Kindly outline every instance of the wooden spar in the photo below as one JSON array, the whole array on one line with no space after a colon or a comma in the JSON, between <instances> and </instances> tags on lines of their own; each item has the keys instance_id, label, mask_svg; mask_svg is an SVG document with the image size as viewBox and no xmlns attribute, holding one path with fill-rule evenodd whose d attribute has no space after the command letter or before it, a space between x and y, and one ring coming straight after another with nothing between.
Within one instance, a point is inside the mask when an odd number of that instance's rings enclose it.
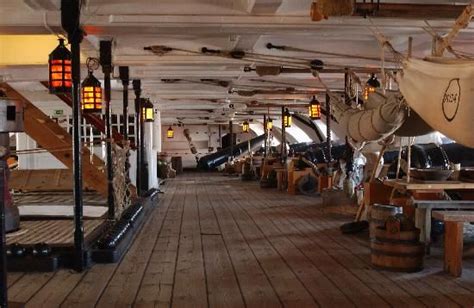
<instances>
[{"instance_id":1,"label":"wooden spar","mask_svg":"<svg viewBox=\"0 0 474 308\"><path fill-rule=\"evenodd\" d=\"M356 3L353 15L356 16L368 16L368 15L376 17L407 18L429 19L438 18L455 18L459 16L465 8L465 5L445 5L433 4L389 3L381 3L373 4L368 2L366 3Z\"/></svg>"},{"instance_id":2,"label":"wooden spar","mask_svg":"<svg viewBox=\"0 0 474 308\"><path fill-rule=\"evenodd\" d=\"M438 35L436 38L436 43L434 47L435 51L435 56L442 57L445 50L450 48L452 42L458 34L459 34L460 30L467 28L474 14L473 9L474 5L467 5L464 10L458 17L451 31L445 35L440 37Z\"/></svg>"},{"instance_id":3,"label":"wooden spar","mask_svg":"<svg viewBox=\"0 0 474 308\"><path fill-rule=\"evenodd\" d=\"M22 95L6 83L0 83L0 87L4 89L8 96L23 103L24 107L24 120L25 132L46 150L60 147L66 150L51 151L51 154L69 168L73 168L72 145L72 137L58 124L51 119ZM83 177L88 186L96 190L102 195L107 196L107 181L104 173L100 170L98 166L102 166L102 161L94 154L92 164L89 160L90 152L86 147L82 147L83 167Z\"/></svg>"}]
</instances>

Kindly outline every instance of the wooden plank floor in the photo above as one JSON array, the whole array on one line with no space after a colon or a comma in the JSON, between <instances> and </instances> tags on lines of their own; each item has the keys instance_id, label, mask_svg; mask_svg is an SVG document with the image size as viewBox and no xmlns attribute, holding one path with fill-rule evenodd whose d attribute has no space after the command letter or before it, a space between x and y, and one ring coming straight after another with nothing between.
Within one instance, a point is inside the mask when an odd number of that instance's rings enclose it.
<instances>
[{"instance_id":1,"label":"wooden plank floor","mask_svg":"<svg viewBox=\"0 0 474 308\"><path fill-rule=\"evenodd\" d=\"M472 307L474 303L474 260L465 258L463 277L455 279L442 272L442 258L439 253L426 258L426 268L422 272L409 274L373 270L370 265L368 239L360 236L342 236L337 228L343 223L349 221L350 217L329 213L321 208L319 197L291 196L273 189L261 190L256 183L243 182L216 174L190 173L168 181L158 207L151 215L123 260L117 264L96 265L82 274L64 270L56 273L36 274L12 273L9 277L10 300L25 302L28 307L304 307Z\"/></svg>"},{"instance_id":2,"label":"wooden plank floor","mask_svg":"<svg viewBox=\"0 0 474 308\"><path fill-rule=\"evenodd\" d=\"M72 247L74 244L74 222L71 218L67 220L40 220L22 221L20 230L7 235L7 244L11 244L16 243L24 245L31 245L39 243L45 243L52 246L59 246ZM84 223L84 236L86 243L96 238L100 228L105 224L105 220L99 219L90 220L85 218Z\"/></svg>"}]
</instances>

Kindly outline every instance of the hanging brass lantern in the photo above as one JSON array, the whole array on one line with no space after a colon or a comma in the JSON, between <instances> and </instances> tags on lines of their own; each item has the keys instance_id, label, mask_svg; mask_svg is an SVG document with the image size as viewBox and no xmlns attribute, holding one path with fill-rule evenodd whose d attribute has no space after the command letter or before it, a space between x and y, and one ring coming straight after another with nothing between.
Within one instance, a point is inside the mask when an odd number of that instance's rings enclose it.
<instances>
[{"instance_id":1,"label":"hanging brass lantern","mask_svg":"<svg viewBox=\"0 0 474 308\"><path fill-rule=\"evenodd\" d=\"M146 122L154 122L154 107L150 100L148 99L144 99L142 103L142 111L143 121Z\"/></svg>"},{"instance_id":2,"label":"hanging brass lantern","mask_svg":"<svg viewBox=\"0 0 474 308\"><path fill-rule=\"evenodd\" d=\"M94 76L92 71L89 71L88 76L84 80L81 85L82 89L82 95L81 108L84 113L100 113L102 110L102 90L100 81Z\"/></svg>"},{"instance_id":3,"label":"hanging brass lantern","mask_svg":"<svg viewBox=\"0 0 474 308\"><path fill-rule=\"evenodd\" d=\"M167 131L167 138L169 139L173 139L174 137L174 131L171 126L170 126Z\"/></svg>"},{"instance_id":4,"label":"hanging brass lantern","mask_svg":"<svg viewBox=\"0 0 474 308\"><path fill-rule=\"evenodd\" d=\"M370 78L367 80L363 95L365 100L367 100L370 94L375 92L377 88L380 88L380 83L375 75L376 74L372 74Z\"/></svg>"},{"instance_id":5,"label":"hanging brass lantern","mask_svg":"<svg viewBox=\"0 0 474 308\"><path fill-rule=\"evenodd\" d=\"M273 120L270 118L269 118L266 123L266 127L267 131L272 131L273 125Z\"/></svg>"},{"instance_id":6,"label":"hanging brass lantern","mask_svg":"<svg viewBox=\"0 0 474 308\"><path fill-rule=\"evenodd\" d=\"M284 127L286 128L291 127L292 123L292 117L288 109L286 108L284 113L283 115L283 119Z\"/></svg>"},{"instance_id":7,"label":"hanging brass lantern","mask_svg":"<svg viewBox=\"0 0 474 308\"><path fill-rule=\"evenodd\" d=\"M317 100L315 96L314 95L309 105L309 117L313 120L317 120L321 119L321 105L319 101Z\"/></svg>"},{"instance_id":8,"label":"hanging brass lantern","mask_svg":"<svg viewBox=\"0 0 474 308\"><path fill-rule=\"evenodd\" d=\"M65 39L61 38L59 40L59 44L49 55L49 92L52 94L62 94L71 93L72 83L71 52L67 48L64 43Z\"/></svg>"},{"instance_id":9,"label":"hanging brass lantern","mask_svg":"<svg viewBox=\"0 0 474 308\"><path fill-rule=\"evenodd\" d=\"M242 127L242 132L245 133L249 133L250 131L250 126L248 121L244 121Z\"/></svg>"}]
</instances>

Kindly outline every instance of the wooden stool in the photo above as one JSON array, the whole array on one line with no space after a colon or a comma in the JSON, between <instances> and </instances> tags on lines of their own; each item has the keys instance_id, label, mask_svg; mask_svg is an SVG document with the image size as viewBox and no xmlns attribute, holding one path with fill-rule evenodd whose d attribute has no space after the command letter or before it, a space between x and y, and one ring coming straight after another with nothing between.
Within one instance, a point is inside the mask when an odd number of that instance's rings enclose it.
<instances>
[{"instance_id":1,"label":"wooden stool","mask_svg":"<svg viewBox=\"0 0 474 308\"><path fill-rule=\"evenodd\" d=\"M276 168L274 169L277 175L277 189L281 191L282 191L285 189L287 182L287 173L285 168Z\"/></svg>"},{"instance_id":2,"label":"wooden stool","mask_svg":"<svg viewBox=\"0 0 474 308\"><path fill-rule=\"evenodd\" d=\"M463 242L463 226L465 222L474 222L474 211L433 211L433 217L445 222L444 258L444 270L454 276L457 277L461 276L462 272Z\"/></svg>"}]
</instances>

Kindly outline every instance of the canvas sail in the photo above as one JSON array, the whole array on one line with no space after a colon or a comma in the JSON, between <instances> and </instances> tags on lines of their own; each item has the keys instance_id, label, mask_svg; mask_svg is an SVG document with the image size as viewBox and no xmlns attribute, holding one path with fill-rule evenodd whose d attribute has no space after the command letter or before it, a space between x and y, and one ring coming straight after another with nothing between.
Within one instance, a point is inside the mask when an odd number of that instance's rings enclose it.
<instances>
[{"instance_id":1,"label":"canvas sail","mask_svg":"<svg viewBox=\"0 0 474 308\"><path fill-rule=\"evenodd\" d=\"M398 78L399 87L409 106L419 114L422 119L435 129L448 137L465 146L474 147L474 75L474 61L465 61L436 58L424 60L419 60L411 58L404 62L403 74Z\"/></svg>"},{"instance_id":2,"label":"canvas sail","mask_svg":"<svg viewBox=\"0 0 474 308\"><path fill-rule=\"evenodd\" d=\"M335 95L330 95L331 99L331 104L333 111L333 116L345 130L347 136L357 143L364 143L378 141L384 139L394 133L404 123L406 115L404 106L400 101L396 93L388 93L385 95L379 92L371 93L368 100L364 105L364 109L355 109L347 105Z\"/></svg>"}]
</instances>

